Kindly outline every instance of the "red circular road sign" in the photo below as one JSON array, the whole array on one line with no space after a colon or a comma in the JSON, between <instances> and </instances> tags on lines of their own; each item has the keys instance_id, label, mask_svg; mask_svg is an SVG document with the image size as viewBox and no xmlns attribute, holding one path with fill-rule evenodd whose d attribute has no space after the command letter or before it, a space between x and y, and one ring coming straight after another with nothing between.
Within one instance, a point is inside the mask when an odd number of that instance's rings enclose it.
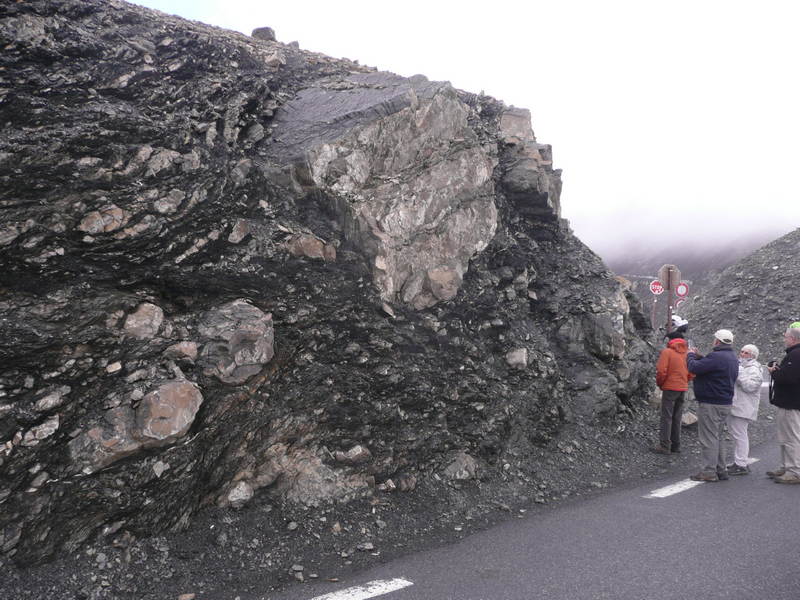
<instances>
[{"instance_id":1,"label":"red circular road sign","mask_svg":"<svg viewBox=\"0 0 800 600\"><path fill-rule=\"evenodd\" d=\"M653 280L649 285L650 291L655 295L661 295L664 291L664 287L662 283L658 280Z\"/></svg>"},{"instance_id":2,"label":"red circular road sign","mask_svg":"<svg viewBox=\"0 0 800 600\"><path fill-rule=\"evenodd\" d=\"M689 292L689 288L688 284L682 282L676 285L675 291L675 295L680 298L685 298Z\"/></svg>"}]
</instances>

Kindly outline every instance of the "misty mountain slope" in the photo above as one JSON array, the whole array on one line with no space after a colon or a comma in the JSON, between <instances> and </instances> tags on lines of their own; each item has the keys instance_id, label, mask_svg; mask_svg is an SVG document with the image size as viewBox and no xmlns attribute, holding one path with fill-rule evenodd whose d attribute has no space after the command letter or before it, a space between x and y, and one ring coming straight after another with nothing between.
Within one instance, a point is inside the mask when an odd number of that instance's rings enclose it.
<instances>
[{"instance_id":1,"label":"misty mountain slope","mask_svg":"<svg viewBox=\"0 0 800 600\"><path fill-rule=\"evenodd\" d=\"M789 323L800 319L800 302L793 282L800 280L800 228L771 242L712 276L699 295L695 296L686 316L690 321L690 336L703 350L708 350L711 344L714 330L727 327L735 333L735 347L754 342L761 350L760 359L764 364L771 359L777 359L783 356L782 334Z\"/></svg>"},{"instance_id":2,"label":"misty mountain slope","mask_svg":"<svg viewBox=\"0 0 800 600\"><path fill-rule=\"evenodd\" d=\"M674 226L654 234L654 238L646 241L623 242L620 246L601 244L596 249L609 267L616 273L626 276L654 277L663 264L674 264L678 266L684 279L689 280L699 285L704 285L708 278L717 272L731 265L780 235L768 230L760 231L747 235L736 235L729 238L688 236L681 230L680 226Z\"/></svg>"}]
</instances>

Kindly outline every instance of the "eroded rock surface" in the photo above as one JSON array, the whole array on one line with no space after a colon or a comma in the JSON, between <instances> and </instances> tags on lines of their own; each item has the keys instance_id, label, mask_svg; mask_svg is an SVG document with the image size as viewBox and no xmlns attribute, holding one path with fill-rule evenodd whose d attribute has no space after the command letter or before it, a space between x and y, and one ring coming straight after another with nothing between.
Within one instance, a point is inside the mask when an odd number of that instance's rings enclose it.
<instances>
[{"instance_id":1,"label":"eroded rock surface","mask_svg":"<svg viewBox=\"0 0 800 600\"><path fill-rule=\"evenodd\" d=\"M493 481L537 491L537 458L555 451L563 426L580 423L585 431L638 418L652 386L650 333L634 298L560 220L560 177L548 146L537 143L527 111L420 77L405 78L279 43L266 27L250 37L184 21L115 0L33 0L0 5L0 519L0 560L26 565L75 550L89 540L119 541L187 527L203 507L246 507L256 499L279 507L320 506L368 497L390 505L398 493L425 494L445 480L461 486ZM509 464L519 465L511 484Z\"/></svg>"},{"instance_id":2,"label":"eroded rock surface","mask_svg":"<svg viewBox=\"0 0 800 600\"><path fill-rule=\"evenodd\" d=\"M339 221L346 240L354 244L371 263L373 280L384 300L404 302L420 310L456 296L470 259L486 247L498 228L492 176L499 159L496 141L484 138L469 123L470 109L448 84L430 82L422 77L405 79L389 73L367 73L324 81L301 91L297 97L278 110L274 122L276 142L270 151L279 162L288 160L299 182L325 195Z\"/></svg>"}]
</instances>

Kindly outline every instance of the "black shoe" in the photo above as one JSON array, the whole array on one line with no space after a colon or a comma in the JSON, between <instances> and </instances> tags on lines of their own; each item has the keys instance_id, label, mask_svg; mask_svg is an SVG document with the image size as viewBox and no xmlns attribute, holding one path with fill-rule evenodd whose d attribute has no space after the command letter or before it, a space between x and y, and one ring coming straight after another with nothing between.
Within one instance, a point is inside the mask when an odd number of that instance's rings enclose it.
<instances>
[{"instance_id":1,"label":"black shoe","mask_svg":"<svg viewBox=\"0 0 800 600\"><path fill-rule=\"evenodd\" d=\"M738 475L746 475L750 473L749 466L742 466L734 464L726 468L729 475L733 476Z\"/></svg>"},{"instance_id":2,"label":"black shoe","mask_svg":"<svg viewBox=\"0 0 800 600\"><path fill-rule=\"evenodd\" d=\"M712 475L702 472L697 473L697 474L690 476L690 479L694 481L711 482L716 482L719 480L716 474Z\"/></svg>"},{"instance_id":3,"label":"black shoe","mask_svg":"<svg viewBox=\"0 0 800 600\"><path fill-rule=\"evenodd\" d=\"M720 471L722 472L717 472L717 477L719 481L727 481L729 478L728 472L724 471Z\"/></svg>"},{"instance_id":4,"label":"black shoe","mask_svg":"<svg viewBox=\"0 0 800 600\"><path fill-rule=\"evenodd\" d=\"M673 447L672 449L671 447L671 452L676 454L681 453L681 451L679 447Z\"/></svg>"}]
</instances>

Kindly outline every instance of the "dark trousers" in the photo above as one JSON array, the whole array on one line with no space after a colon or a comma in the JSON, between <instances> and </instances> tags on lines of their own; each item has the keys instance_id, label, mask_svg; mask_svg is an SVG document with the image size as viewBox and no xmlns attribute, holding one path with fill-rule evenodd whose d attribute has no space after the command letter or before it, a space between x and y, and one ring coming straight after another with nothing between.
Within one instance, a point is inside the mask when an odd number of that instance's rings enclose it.
<instances>
[{"instance_id":1,"label":"dark trousers","mask_svg":"<svg viewBox=\"0 0 800 600\"><path fill-rule=\"evenodd\" d=\"M663 390L661 402L660 437L660 444L662 448L675 452L680 449L680 440L683 406L686 394L684 391Z\"/></svg>"}]
</instances>

